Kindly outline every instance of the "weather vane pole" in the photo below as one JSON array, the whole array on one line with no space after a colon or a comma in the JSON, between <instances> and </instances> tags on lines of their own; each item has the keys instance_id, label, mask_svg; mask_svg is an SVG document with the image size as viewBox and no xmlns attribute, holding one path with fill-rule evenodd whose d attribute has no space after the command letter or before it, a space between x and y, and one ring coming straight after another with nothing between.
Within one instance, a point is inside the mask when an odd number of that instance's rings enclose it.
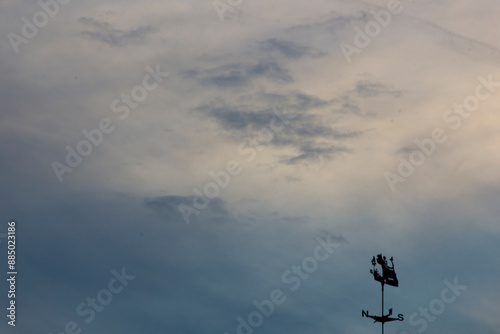
<instances>
[{"instance_id":1,"label":"weather vane pole","mask_svg":"<svg viewBox=\"0 0 500 334\"><path fill-rule=\"evenodd\" d=\"M389 317L392 313L392 308L389 309L389 313L386 315L384 315L384 285L387 284L398 288L399 283L395 272L394 267L393 256L390 259L392 265L390 268L387 263L386 257L381 254L378 254L376 260L374 255L372 259L373 270L372 268L370 272L373 276L375 280L381 283L382 299L382 312L380 316L369 315L369 311L367 309L366 311L362 310L362 317L368 317L374 319L374 322L380 322L382 325L382 334L384 334L384 326L385 322L398 321L404 321L404 315L399 313L397 318L393 318ZM382 276L376 267L377 262L382 268Z\"/></svg>"}]
</instances>

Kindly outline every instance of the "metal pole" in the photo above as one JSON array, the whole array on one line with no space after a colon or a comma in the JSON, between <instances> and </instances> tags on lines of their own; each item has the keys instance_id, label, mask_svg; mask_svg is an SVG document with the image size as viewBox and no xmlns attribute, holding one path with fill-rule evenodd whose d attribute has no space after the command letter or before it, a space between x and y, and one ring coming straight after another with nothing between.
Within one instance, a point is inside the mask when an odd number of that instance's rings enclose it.
<instances>
[{"instance_id":1,"label":"metal pole","mask_svg":"<svg viewBox=\"0 0 500 334\"><path fill-rule=\"evenodd\" d=\"M381 315L383 318L384 314L384 283L381 284L382 288L382 311ZM382 322L382 334L384 334L384 322Z\"/></svg>"}]
</instances>

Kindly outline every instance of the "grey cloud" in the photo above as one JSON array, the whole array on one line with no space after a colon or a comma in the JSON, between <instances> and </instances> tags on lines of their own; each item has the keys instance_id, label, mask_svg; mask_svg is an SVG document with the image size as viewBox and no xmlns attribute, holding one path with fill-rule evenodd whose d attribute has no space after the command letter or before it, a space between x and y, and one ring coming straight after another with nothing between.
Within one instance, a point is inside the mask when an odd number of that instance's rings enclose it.
<instances>
[{"instance_id":1,"label":"grey cloud","mask_svg":"<svg viewBox=\"0 0 500 334\"><path fill-rule=\"evenodd\" d=\"M83 17L78 20L85 25L95 28L97 30L91 31L85 30L80 33L90 38L107 44L111 46L121 46L133 42L139 41L147 35L155 30L152 26L146 26L128 30L120 30L115 28L111 25L109 23L100 21L90 18Z\"/></svg>"},{"instance_id":2,"label":"grey cloud","mask_svg":"<svg viewBox=\"0 0 500 334\"><path fill-rule=\"evenodd\" d=\"M314 126L308 129L312 122L316 122L315 117L306 115L308 111L330 105L333 102L320 99L318 97L298 92L300 93L282 94L276 94L260 93L241 99L247 101L248 104L229 105L221 99L217 99L209 104L198 107L197 110L206 114L217 120L225 129L229 130L260 129L269 124L270 120L276 116L270 108L256 105L260 99L279 102L283 105L286 105L286 109L296 111L295 116L296 120L308 121L298 129L300 135L311 136L314 131L317 131L317 135L324 135L322 134L343 136L347 135L338 131L332 131L328 132L327 128L323 126Z\"/></svg>"},{"instance_id":3,"label":"grey cloud","mask_svg":"<svg viewBox=\"0 0 500 334\"><path fill-rule=\"evenodd\" d=\"M339 155L352 152L352 150L344 146L328 145L324 145L312 143L307 143L299 147L300 154L291 157L287 156L282 157L281 162L286 164L291 165L299 163L306 161L317 161L321 158L325 158L329 160Z\"/></svg>"},{"instance_id":4,"label":"grey cloud","mask_svg":"<svg viewBox=\"0 0 500 334\"><path fill-rule=\"evenodd\" d=\"M272 80L281 83L289 83L294 81L288 70L284 68L274 61L263 61L257 64L245 63L229 64L205 70L188 70L183 72L184 78L196 79L202 84L213 85L219 87L236 87L245 85L254 79L260 77Z\"/></svg>"},{"instance_id":5,"label":"grey cloud","mask_svg":"<svg viewBox=\"0 0 500 334\"><path fill-rule=\"evenodd\" d=\"M303 179L299 177L289 176L285 176L286 183L287 182L299 182L303 180Z\"/></svg>"},{"instance_id":6,"label":"grey cloud","mask_svg":"<svg viewBox=\"0 0 500 334\"><path fill-rule=\"evenodd\" d=\"M350 242L341 234L338 234L337 232L325 229L320 229L318 232L318 236L322 238L330 238L333 242L341 244L346 244Z\"/></svg>"},{"instance_id":7,"label":"grey cloud","mask_svg":"<svg viewBox=\"0 0 500 334\"><path fill-rule=\"evenodd\" d=\"M210 115L218 120L222 124L224 128L229 129L235 129L240 130L249 128L262 127L267 125L273 116L272 112L266 111L259 113L258 112L242 111L226 107L221 107L217 108L214 108L209 111Z\"/></svg>"},{"instance_id":8,"label":"grey cloud","mask_svg":"<svg viewBox=\"0 0 500 334\"><path fill-rule=\"evenodd\" d=\"M329 138L327 137L338 139L344 139L353 138L361 135L363 133L359 131L344 131L326 126L317 124L304 124L306 125L301 125L297 127L293 130L297 135L301 137L314 138L320 137Z\"/></svg>"},{"instance_id":9,"label":"grey cloud","mask_svg":"<svg viewBox=\"0 0 500 334\"><path fill-rule=\"evenodd\" d=\"M261 50L269 52L276 51L280 54L285 56L289 58L296 59L307 57L317 58L326 55L326 53L318 49L299 45L291 41L287 40L283 40L272 38L260 43Z\"/></svg>"},{"instance_id":10,"label":"grey cloud","mask_svg":"<svg viewBox=\"0 0 500 334\"><path fill-rule=\"evenodd\" d=\"M172 195L168 196L162 196L144 199L145 206L160 212L170 219L172 224L177 224L181 223L184 224L184 219L178 207L182 204L193 207L193 196L181 196ZM229 218L229 215L224 201L219 198L212 198L209 202L206 208L202 210L203 216L201 217L204 221L208 221L220 223L226 222ZM199 222L200 217L196 214L190 215L190 221L195 223Z\"/></svg>"},{"instance_id":11,"label":"grey cloud","mask_svg":"<svg viewBox=\"0 0 500 334\"><path fill-rule=\"evenodd\" d=\"M403 12L404 17L407 22L413 22L419 29L435 39L440 46L447 48L471 59L496 63L500 55L500 49L471 36L465 36L433 22L412 16L405 12ZM297 25L289 28L288 30L295 35L307 37L312 34L319 36L327 34L331 35L331 40L335 44L345 41L347 37L352 38L352 27L364 24L373 18L369 10L365 9L351 14L343 14L335 12L330 13L329 18L316 22ZM383 6L379 6L363 1L364 5L368 8L376 8L383 9Z\"/></svg>"},{"instance_id":12,"label":"grey cloud","mask_svg":"<svg viewBox=\"0 0 500 334\"><path fill-rule=\"evenodd\" d=\"M356 94L362 97L371 97L383 94L393 95L395 97L400 97L402 94L402 92L398 90L390 90L387 86L380 83L373 82L367 81L361 81L356 84L355 90Z\"/></svg>"},{"instance_id":13,"label":"grey cloud","mask_svg":"<svg viewBox=\"0 0 500 334\"><path fill-rule=\"evenodd\" d=\"M497 62L500 55L500 49L496 47L473 38L459 34L432 22L423 19L407 16L411 19L417 21L425 30L429 31L429 34L438 40L439 44L449 49L471 58L483 61Z\"/></svg>"},{"instance_id":14,"label":"grey cloud","mask_svg":"<svg viewBox=\"0 0 500 334\"><path fill-rule=\"evenodd\" d=\"M266 103L281 104L287 104L289 100L289 96L284 94L260 92L258 95L257 99ZM256 98L252 95L249 99L253 100Z\"/></svg>"},{"instance_id":15,"label":"grey cloud","mask_svg":"<svg viewBox=\"0 0 500 334\"><path fill-rule=\"evenodd\" d=\"M350 114L360 116L365 116L369 114L364 113L360 108L351 101L350 101L346 99L343 99L347 101L342 102L340 106L336 107L331 110L335 113L344 114ZM373 116L373 114L370 115Z\"/></svg>"},{"instance_id":16,"label":"grey cloud","mask_svg":"<svg viewBox=\"0 0 500 334\"><path fill-rule=\"evenodd\" d=\"M413 152L413 151L418 149L417 145L413 144L412 144L410 145L409 145L399 148L396 153L399 154L409 154Z\"/></svg>"},{"instance_id":17,"label":"grey cloud","mask_svg":"<svg viewBox=\"0 0 500 334\"><path fill-rule=\"evenodd\" d=\"M335 102L332 100L325 100L313 95L308 94L301 92L279 93L274 93L260 92L254 95L247 96L241 97L241 100L250 102L261 101L265 102L267 104L282 105L286 105L288 110L294 110L304 112L314 109L324 107L332 104Z\"/></svg>"},{"instance_id":18,"label":"grey cloud","mask_svg":"<svg viewBox=\"0 0 500 334\"><path fill-rule=\"evenodd\" d=\"M364 11L360 11L350 15L341 14L336 12L331 13L332 17L318 22L303 24L296 25L289 28L288 27L288 31L295 33L305 32L306 33L316 33L319 31L326 31L337 34L337 33L348 25L353 23L353 22L366 20L368 18L368 14Z\"/></svg>"},{"instance_id":19,"label":"grey cloud","mask_svg":"<svg viewBox=\"0 0 500 334\"><path fill-rule=\"evenodd\" d=\"M353 115L365 117L372 117L376 116L376 113L362 109L359 105L359 98L369 98L384 95L388 95L399 99L404 94L399 90L394 90L382 83L365 80L357 82L354 88L345 92L344 94L334 101L335 105L332 111L339 114Z\"/></svg>"},{"instance_id":20,"label":"grey cloud","mask_svg":"<svg viewBox=\"0 0 500 334\"><path fill-rule=\"evenodd\" d=\"M321 157L329 159L342 153L352 152L349 148L334 143L334 141L343 141L361 136L363 132L340 128L325 124L321 114L314 114L310 111L329 106L333 101L324 100L318 97L299 92L280 94L258 93L242 98L248 104L229 104L221 98L215 100L209 104L198 107L196 111L202 113L206 116L213 119L236 140L242 140L253 136L261 130L269 126L270 121L276 117L272 109L260 105L259 100L262 96L266 99L283 101L287 102L285 109L293 115L293 124L282 131L275 133L272 141L267 144L278 148L285 147L293 148L298 151L299 155L282 157L281 162L288 164L293 164L307 160L316 161Z\"/></svg>"},{"instance_id":21,"label":"grey cloud","mask_svg":"<svg viewBox=\"0 0 500 334\"><path fill-rule=\"evenodd\" d=\"M251 67L247 70L247 74L251 76L256 76L260 75L265 76L269 78L274 79L285 82L292 82L293 80L292 76L288 73L289 71L283 68L277 64L278 63L273 61L271 62L262 62L256 65Z\"/></svg>"},{"instance_id":22,"label":"grey cloud","mask_svg":"<svg viewBox=\"0 0 500 334\"><path fill-rule=\"evenodd\" d=\"M323 100L315 96L310 95L302 93L297 93L293 95L295 102L291 104L291 108L294 108L298 110L302 110L321 107L326 106L332 103L333 102L329 101Z\"/></svg>"},{"instance_id":23,"label":"grey cloud","mask_svg":"<svg viewBox=\"0 0 500 334\"><path fill-rule=\"evenodd\" d=\"M294 224L299 223L301 224L304 223L308 222L309 218L310 217L304 216L292 217L286 216L282 218L285 222Z\"/></svg>"},{"instance_id":24,"label":"grey cloud","mask_svg":"<svg viewBox=\"0 0 500 334\"><path fill-rule=\"evenodd\" d=\"M195 110L202 113L205 115L214 119L225 129L229 131L236 131L245 133L249 130L258 130L268 125L269 123L275 116L271 108L262 108L257 105L231 105L219 99L208 104L199 107Z\"/></svg>"}]
</instances>

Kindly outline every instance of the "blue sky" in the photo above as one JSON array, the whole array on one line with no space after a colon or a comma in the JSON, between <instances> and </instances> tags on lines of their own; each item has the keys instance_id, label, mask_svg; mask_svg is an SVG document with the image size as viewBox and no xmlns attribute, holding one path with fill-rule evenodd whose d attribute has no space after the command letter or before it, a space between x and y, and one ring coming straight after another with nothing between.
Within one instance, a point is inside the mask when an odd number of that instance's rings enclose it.
<instances>
[{"instance_id":1,"label":"blue sky","mask_svg":"<svg viewBox=\"0 0 500 334\"><path fill-rule=\"evenodd\" d=\"M386 324L387 333L500 333L499 273L497 255L500 251L498 154L500 85L497 2L491 0L469 1L293 1L110 1L3 1L0 16L0 110L1 210L0 247L6 255L5 234L8 220L17 220L17 327L0 322L1 333L232 333L379 333L380 325L361 317L361 309L380 314L380 287L370 274L372 256L382 253L394 259L400 287L386 287L386 307L404 315L405 321ZM271 313L259 322L258 306L274 299Z\"/></svg>"}]
</instances>

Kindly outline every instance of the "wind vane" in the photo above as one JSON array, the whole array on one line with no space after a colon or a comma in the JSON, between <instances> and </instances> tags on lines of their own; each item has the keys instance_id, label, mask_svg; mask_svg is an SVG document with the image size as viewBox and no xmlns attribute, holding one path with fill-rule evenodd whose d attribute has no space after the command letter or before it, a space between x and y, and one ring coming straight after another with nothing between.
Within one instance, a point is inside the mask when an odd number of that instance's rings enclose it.
<instances>
[{"instance_id":1,"label":"wind vane","mask_svg":"<svg viewBox=\"0 0 500 334\"><path fill-rule=\"evenodd\" d=\"M362 317L368 317L374 319L374 322L380 322L382 325L382 334L384 334L384 326L385 322L398 321L404 321L404 315L399 313L397 318L391 318L392 312L392 308L389 309L389 313L386 315L384 315L384 285L387 284L396 287L400 286L394 269L393 256L390 259L392 265L390 268L387 262L386 257L381 254L378 254L376 260L374 255L372 259L373 270L372 268L370 272L373 276L375 280L381 283L382 295L382 316L369 315L369 311L362 310ZM382 268L382 276L376 267L376 263L380 264Z\"/></svg>"}]
</instances>

